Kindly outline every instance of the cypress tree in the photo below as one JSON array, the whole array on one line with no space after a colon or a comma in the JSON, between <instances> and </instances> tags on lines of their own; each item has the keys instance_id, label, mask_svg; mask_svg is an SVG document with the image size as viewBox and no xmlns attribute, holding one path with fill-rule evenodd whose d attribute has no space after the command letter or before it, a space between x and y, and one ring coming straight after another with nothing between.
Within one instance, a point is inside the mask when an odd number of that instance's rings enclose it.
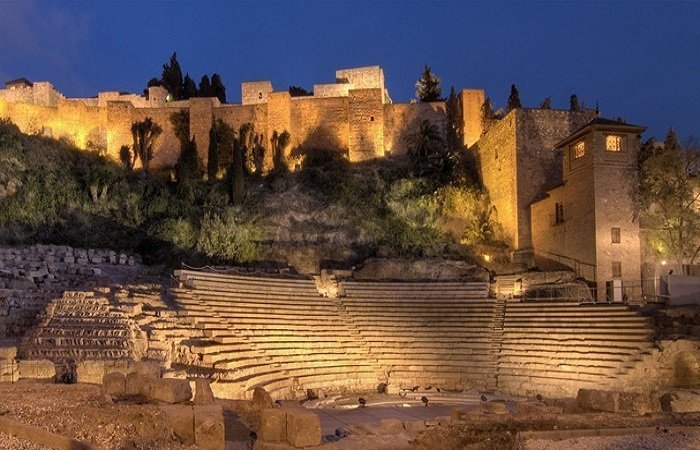
<instances>
[{"instance_id":1,"label":"cypress tree","mask_svg":"<svg viewBox=\"0 0 700 450\"><path fill-rule=\"evenodd\" d=\"M522 106L519 95L519 92L514 83L511 86L510 96L509 96L506 110L509 112L514 109L522 108Z\"/></svg>"},{"instance_id":2,"label":"cypress tree","mask_svg":"<svg viewBox=\"0 0 700 450\"><path fill-rule=\"evenodd\" d=\"M226 89L222 82L220 75L218 73L214 73L211 78L211 84L212 96L217 97L221 103L226 103Z\"/></svg>"},{"instance_id":3,"label":"cypress tree","mask_svg":"<svg viewBox=\"0 0 700 450\"><path fill-rule=\"evenodd\" d=\"M218 148L219 142L218 135L215 124L213 124L209 132L209 141L208 154L207 171L208 179L211 181L215 180L218 170Z\"/></svg>"},{"instance_id":4,"label":"cypress tree","mask_svg":"<svg viewBox=\"0 0 700 450\"><path fill-rule=\"evenodd\" d=\"M202 97L213 97L212 88L209 78L206 74L201 78L199 86L199 96Z\"/></svg>"},{"instance_id":5,"label":"cypress tree","mask_svg":"<svg viewBox=\"0 0 700 450\"><path fill-rule=\"evenodd\" d=\"M419 79L416 84L416 95L421 102L427 102L444 101L441 97L440 78L432 72L431 68L426 63Z\"/></svg>"},{"instance_id":6,"label":"cypress tree","mask_svg":"<svg viewBox=\"0 0 700 450\"><path fill-rule=\"evenodd\" d=\"M197 87L193 79L187 73L184 78L183 85L183 99L187 99L199 96L198 95Z\"/></svg>"},{"instance_id":7,"label":"cypress tree","mask_svg":"<svg viewBox=\"0 0 700 450\"><path fill-rule=\"evenodd\" d=\"M578 98L576 94L572 94L570 98L570 111L581 111L581 108L579 104Z\"/></svg>"},{"instance_id":8,"label":"cypress tree","mask_svg":"<svg viewBox=\"0 0 700 450\"><path fill-rule=\"evenodd\" d=\"M182 72L175 52L172 54L169 64L164 64L162 73L161 82L162 86L166 88L173 100L181 100L183 97L183 81Z\"/></svg>"}]
</instances>

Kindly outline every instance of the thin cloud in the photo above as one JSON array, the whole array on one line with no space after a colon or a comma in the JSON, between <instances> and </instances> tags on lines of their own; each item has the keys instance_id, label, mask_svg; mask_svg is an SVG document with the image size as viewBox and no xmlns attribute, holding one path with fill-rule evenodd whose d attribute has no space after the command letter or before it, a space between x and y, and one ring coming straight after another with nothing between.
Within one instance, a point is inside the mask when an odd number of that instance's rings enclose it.
<instances>
[{"instance_id":1,"label":"thin cloud","mask_svg":"<svg viewBox=\"0 0 700 450\"><path fill-rule=\"evenodd\" d=\"M0 41L0 53L15 64L10 68L0 62L0 74L26 67L36 67L37 71L33 76L41 77L46 80L66 84L58 89L78 89L84 82L75 65L83 46L90 37L91 22L87 14L69 14L59 2L43 3L32 1L23 2L0 2L0 27L3 31ZM14 74L19 77L26 74Z\"/></svg>"}]
</instances>

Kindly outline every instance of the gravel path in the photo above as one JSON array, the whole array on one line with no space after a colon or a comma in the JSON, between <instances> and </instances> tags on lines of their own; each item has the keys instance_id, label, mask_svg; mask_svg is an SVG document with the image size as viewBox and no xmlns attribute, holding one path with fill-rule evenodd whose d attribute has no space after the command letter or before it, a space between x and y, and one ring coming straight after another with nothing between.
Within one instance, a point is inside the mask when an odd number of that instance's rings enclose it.
<instances>
[{"instance_id":1,"label":"gravel path","mask_svg":"<svg viewBox=\"0 0 700 450\"><path fill-rule=\"evenodd\" d=\"M47 447L35 444L29 441L17 438L7 434L0 432L0 449L7 450L47 450Z\"/></svg>"},{"instance_id":2,"label":"gravel path","mask_svg":"<svg viewBox=\"0 0 700 450\"><path fill-rule=\"evenodd\" d=\"M651 434L635 434L622 436L596 437L583 437L561 440L550 440L538 439L526 441L523 450L558 450L562 449L573 450L691 450L700 449L700 428L696 431L662 432Z\"/></svg>"}]
</instances>

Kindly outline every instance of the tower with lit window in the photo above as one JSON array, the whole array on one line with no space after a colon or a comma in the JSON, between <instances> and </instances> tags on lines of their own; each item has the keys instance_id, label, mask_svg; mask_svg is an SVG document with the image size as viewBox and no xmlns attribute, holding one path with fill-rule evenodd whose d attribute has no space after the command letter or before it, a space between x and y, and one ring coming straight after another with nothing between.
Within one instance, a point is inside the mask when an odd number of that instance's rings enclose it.
<instances>
[{"instance_id":1,"label":"tower with lit window","mask_svg":"<svg viewBox=\"0 0 700 450\"><path fill-rule=\"evenodd\" d=\"M597 117L556 145L562 156L562 184L548 191L544 197L531 205L533 245L537 258L557 262L573 268L578 275L596 284L598 300L609 298L611 285L617 287L616 301L626 294L631 295L641 288L640 232L637 202L638 168L637 164L641 135L645 127Z\"/></svg>"}]
</instances>

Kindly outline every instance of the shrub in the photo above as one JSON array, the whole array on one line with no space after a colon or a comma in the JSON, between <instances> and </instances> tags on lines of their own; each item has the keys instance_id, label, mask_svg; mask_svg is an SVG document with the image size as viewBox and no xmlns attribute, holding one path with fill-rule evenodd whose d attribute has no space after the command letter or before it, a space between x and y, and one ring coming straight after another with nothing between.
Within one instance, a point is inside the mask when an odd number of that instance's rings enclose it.
<instances>
[{"instance_id":1,"label":"shrub","mask_svg":"<svg viewBox=\"0 0 700 450\"><path fill-rule=\"evenodd\" d=\"M238 217L234 209L230 209L221 214L206 214L201 223L199 239L197 243L197 250L215 259L226 261L248 262L253 260L259 256L260 252L259 242L262 234L252 221L247 222Z\"/></svg>"}]
</instances>

